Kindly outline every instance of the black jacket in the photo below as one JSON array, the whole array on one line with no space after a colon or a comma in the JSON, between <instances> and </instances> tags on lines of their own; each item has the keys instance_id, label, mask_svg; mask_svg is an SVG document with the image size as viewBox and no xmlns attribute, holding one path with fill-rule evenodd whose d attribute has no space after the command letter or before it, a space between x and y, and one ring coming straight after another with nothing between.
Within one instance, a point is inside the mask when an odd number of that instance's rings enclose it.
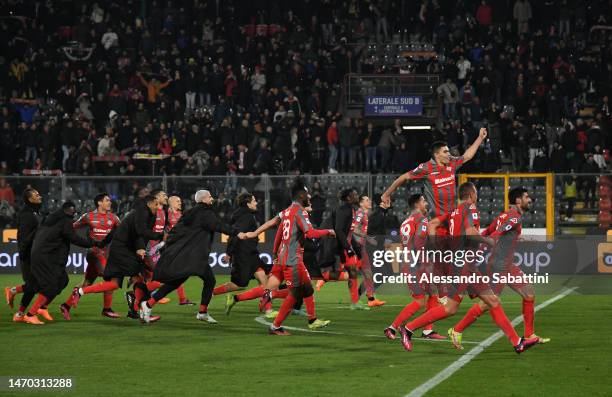
<instances>
[{"instance_id":1,"label":"black jacket","mask_svg":"<svg viewBox=\"0 0 612 397\"><path fill-rule=\"evenodd\" d=\"M86 248L92 247L92 240L82 237L76 233L72 226L73 222L73 217L66 214L60 209L47 216L39 226L32 245L31 260L32 274L37 284L37 290L49 299L57 295L67 286L68 278L66 271L66 265L71 243Z\"/></svg>"},{"instance_id":2,"label":"black jacket","mask_svg":"<svg viewBox=\"0 0 612 397\"><path fill-rule=\"evenodd\" d=\"M154 280L166 282L192 276L202 276L206 277L208 272L205 268L209 266L208 260L215 231L232 236L237 234L236 230L221 220L209 205L199 203L183 214L179 221L170 232L166 242L166 246L154 270Z\"/></svg>"},{"instance_id":3,"label":"black jacket","mask_svg":"<svg viewBox=\"0 0 612 397\"><path fill-rule=\"evenodd\" d=\"M334 228L338 244L339 254L343 257L343 252L349 249L354 249L355 245L351 244L353 243L347 239L352 225L354 214L354 210L353 206L347 203L344 203L336 209Z\"/></svg>"},{"instance_id":4,"label":"black jacket","mask_svg":"<svg viewBox=\"0 0 612 397\"><path fill-rule=\"evenodd\" d=\"M135 217L132 225L137 234L143 239L145 244L149 240L153 240L158 241L163 239L163 233L155 233L152 229L151 219L155 220L156 215L152 215L144 200L145 199L135 198L132 209Z\"/></svg>"},{"instance_id":5,"label":"black jacket","mask_svg":"<svg viewBox=\"0 0 612 397\"><path fill-rule=\"evenodd\" d=\"M255 217L255 213L245 207L240 207L231 215L230 223L237 232L245 232L254 231L259 227L259 223ZM227 255L235 255L238 251L242 251L246 253L255 253L259 254L257 247L258 239L239 240L237 237L231 237L228 242L227 251Z\"/></svg>"},{"instance_id":6,"label":"black jacket","mask_svg":"<svg viewBox=\"0 0 612 397\"><path fill-rule=\"evenodd\" d=\"M112 234L112 240L109 251L107 265L104 270L104 276L108 278L122 277L136 275L140 273L144 266L144 262L137 256L136 251L146 248L146 243L150 240L162 240L163 234L159 233L147 232L146 236L153 236L153 238L146 237L140 233L143 228L148 231L152 230L156 217L146 206L147 214L139 213L137 207L130 211L122 221L118 228L114 229L105 239L106 242ZM145 219L139 224L139 216Z\"/></svg>"},{"instance_id":7,"label":"black jacket","mask_svg":"<svg viewBox=\"0 0 612 397\"><path fill-rule=\"evenodd\" d=\"M18 225L17 234L19 257L22 262L24 261L29 262L32 245L37 228L40 222L40 205L35 205L27 202L18 213Z\"/></svg>"}]
</instances>

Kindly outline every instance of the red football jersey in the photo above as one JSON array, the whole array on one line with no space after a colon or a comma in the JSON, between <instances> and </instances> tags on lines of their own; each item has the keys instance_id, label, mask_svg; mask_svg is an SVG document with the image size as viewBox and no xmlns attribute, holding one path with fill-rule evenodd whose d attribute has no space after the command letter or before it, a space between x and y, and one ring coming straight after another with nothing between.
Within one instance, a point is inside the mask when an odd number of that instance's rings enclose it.
<instances>
[{"instance_id":1,"label":"red football jersey","mask_svg":"<svg viewBox=\"0 0 612 397\"><path fill-rule=\"evenodd\" d=\"M522 215L515 207L511 207L508 211L502 212L489 226L482 234L487 235L496 240L496 243L492 250L491 259L489 263L494 265L497 270L505 269L514 262L514 254L520 236L522 231Z\"/></svg>"},{"instance_id":2,"label":"red football jersey","mask_svg":"<svg viewBox=\"0 0 612 397\"><path fill-rule=\"evenodd\" d=\"M96 210L90 212L84 213L77 221L73 223L73 229L79 229L84 227L88 227L88 237L93 240L100 241L104 239L113 229L119 226L120 222L119 218L114 214L109 212L102 214ZM90 249L92 253L98 256L106 257L108 253L108 246L103 248L93 247Z\"/></svg>"},{"instance_id":3,"label":"red football jersey","mask_svg":"<svg viewBox=\"0 0 612 397\"><path fill-rule=\"evenodd\" d=\"M368 222L368 214L366 210L359 209L354 213L353 221L351 227L351 236L354 231L358 231L362 236L367 236ZM365 245L365 238L357 235L353 238L361 245Z\"/></svg>"},{"instance_id":4,"label":"red football jersey","mask_svg":"<svg viewBox=\"0 0 612 397\"><path fill-rule=\"evenodd\" d=\"M456 207L456 186L455 175L457 170L461 167L464 162L463 156L455 157L451 156L449 164L446 166L439 164L433 159L427 162L421 164L409 173L412 179L424 179L424 195L430 206L430 213L431 217L449 214Z\"/></svg>"},{"instance_id":5,"label":"red football jersey","mask_svg":"<svg viewBox=\"0 0 612 397\"><path fill-rule=\"evenodd\" d=\"M400 228L400 234L403 246L410 250L419 250L424 247L427 239L428 218L424 216L421 212L415 212L405 219Z\"/></svg>"}]
</instances>

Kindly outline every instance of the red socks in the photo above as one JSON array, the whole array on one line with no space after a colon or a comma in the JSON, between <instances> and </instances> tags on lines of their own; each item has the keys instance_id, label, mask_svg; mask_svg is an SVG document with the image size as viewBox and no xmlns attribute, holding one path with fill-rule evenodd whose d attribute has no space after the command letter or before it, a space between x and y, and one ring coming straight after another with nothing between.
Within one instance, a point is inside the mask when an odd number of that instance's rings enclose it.
<instances>
[{"instance_id":1,"label":"red socks","mask_svg":"<svg viewBox=\"0 0 612 397\"><path fill-rule=\"evenodd\" d=\"M22 293L23 291L23 285L17 285L19 286L15 286L15 292L18 293Z\"/></svg>"},{"instance_id":2,"label":"red socks","mask_svg":"<svg viewBox=\"0 0 612 397\"><path fill-rule=\"evenodd\" d=\"M236 301L252 300L260 297L263 296L264 292L264 288L265 287L259 286L240 294L235 296Z\"/></svg>"},{"instance_id":3,"label":"red socks","mask_svg":"<svg viewBox=\"0 0 612 397\"><path fill-rule=\"evenodd\" d=\"M518 335L507 317L501 305L497 305L499 306L490 309L490 313L493 319L500 329L501 329L511 342L514 347L519 343L520 339Z\"/></svg>"},{"instance_id":4,"label":"red socks","mask_svg":"<svg viewBox=\"0 0 612 397\"><path fill-rule=\"evenodd\" d=\"M406 329L414 332L415 330L423 327L431 323L433 323L441 319L448 317L448 315L444 306L439 305L427 311L422 315L418 317L414 320L406 324Z\"/></svg>"},{"instance_id":5,"label":"red socks","mask_svg":"<svg viewBox=\"0 0 612 397\"><path fill-rule=\"evenodd\" d=\"M283 322L294 307L296 301L295 297L291 294L289 294L282 304L279 310L279 313L273 322L273 326L277 328L280 327ZM306 299L303 300L306 302Z\"/></svg>"},{"instance_id":6,"label":"red socks","mask_svg":"<svg viewBox=\"0 0 612 397\"><path fill-rule=\"evenodd\" d=\"M348 280L348 285L352 304L353 303L354 304L358 303L359 299L358 286L358 280L356 279L352 279L352 278Z\"/></svg>"},{"instance_id":7,"label":"red socks","mask_svg":"<svg viewBox=\"0 0 612 397\"><path fill-rule=\"evenodd\" d=\"M201 304L199 308L199 313L207 313L207 305Z\"/></svg>"},{"instance_id":8,"label":"red socks","mask_svg":"<svg viewBox=\"0 0 612 397\"><path fill-rule=\"evenodd\" d=\"M439 305L438 300L438 295L430 295L426 303L426 311L431 309ZM424 327L424 331L429 331L433 330L433 324L428 324L428 325Z\"/></svg>"},{"instance_id":9,"label":"red socks","mask_svg":"<svg viewBox=\"0 0 612 397\"><path fill-rule=\"evenodd\" d=\"M396 329L399 327L413 315L421 308L421 304L415 300L405 306L392 323L392 327Z\"/></svg>"},{"instance_id":10,"label":"red socks","mask_svg":"<svg viewBox=\"0 0 612 397\"><path fill-rule=\"evenodd\" d=\"M119 289L119 285L114 281L105 281L86 287L82 288L83 292L83 294L96 293L104 292L108 291L112 291L116 289Z\"/></svg>"},{"instance_id":11,"label":"red socks","mask_svg":"<svg viewBox=\"0 0 612 397\"><path fill-rule=\"evenodd\" d=\"M213 293L213 295L218 295L227 293L228 291L227 287L225 285L221 285L221 286L214 288Z\"/></svg>"},{"instance_id":12,"label":"red socks","mask_svg":"<svg viewBox=\"0 0 612 397\"><path fill-rule=\"evenodd\" d=\"M106 291L108 292L104 292L103 297L103 305L104 309L110 309L112 304L112 292L110 291Z\"/></svg>"},{"instance_id":13,"label":"red socks","mask_svg":"<svg viewBox=\"0 0 612 397\"><path fill-rule=\"evenodd\" d=\"M534 300L527 300L523 299L522 304L522 310L524 321L524 337L528 337L534 334Z\"/></svg>"},{"instance_id":14,"label":"red socks","mask_svg":"<svg viewBox=\"0 0 612 397\"><path fill-rule=\"evenodd\" d=\"M157 281L150 281L146 283L146 286L149 291L153 291L157 289L161 286L161 282Z\"/></svg>"},{"instance_id":15,"label":"red socks","mask_svg":"<svg viewBox=\"0 0 612 397\"><path fill-rule=\"evenodd\" d=\"M134 302L134 307L133 309L137 311L140 309L140 304L145 295L144 290L143 292L142 288L134 288L135 301Z\"/></svg>"},{"instance_id":16,"label":"red socks","mask_svg":"<svg viewBox=\"0 0 612 397\"><path fill-rule=\"evenodd\" d=\"M176 291L179 298L179 302L185 302L187 299L185 293L184 286L182 285L178 287Z\"/></svg>"},{"instance_id":17,"label":"red socks","mask_svg":"<svg viewBox=\"0 0 612 397\"><path fill-rule=\"evenodd\" d=\"M311 296L303 298L303 300L309 320L313 320L316 319L315 303L314 299L314 295L311 295Z\"/></svg>"},{"instance_id":18,"label":"red socks","mask_svg":"<svg viewBox=\"0 0 612 397\"><path fill-rule=\"evenodd\" d=\"M289 289L285 289L281 290L275 290L271 291L271 295L272 299L285 299L289 293Z\"/></svg>"},{"instance_id":19,"label":"red socks","mask_svg":"<svg viewBox=\"0 0 612 397\"><path fill-rule=\"evenodd\" d=\"M38 310L43 306L49 303L49 299L43 295L39 294L37 299L33 305L31 307L27 314L30 316L34 316L37 315Z\"/></svg>"},{"instance_id":20,"label":"red socks","mask_svg":"<svg viewBox=\"0 0 612 397\"><path fill-rule=\"evenodd\" d=\"M461 333L470 325L478 319L483 313L483 312L479 304L474 304L468 311L464 317L454 326L454 331Z\"/></svg>"}]
</instances>

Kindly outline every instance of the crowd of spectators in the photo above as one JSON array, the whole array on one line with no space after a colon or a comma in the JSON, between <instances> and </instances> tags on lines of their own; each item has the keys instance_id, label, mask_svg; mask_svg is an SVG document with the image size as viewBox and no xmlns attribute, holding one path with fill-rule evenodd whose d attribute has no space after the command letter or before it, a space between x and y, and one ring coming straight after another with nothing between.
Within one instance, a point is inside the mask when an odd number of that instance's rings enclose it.
<instances>
[{"instance_id":1,"label":"crowd of spectators","mask_svg":"<svg viewBox=\"0 0 612 397\"><path fill-rule=\"evenodd\" d=\"M0 66L0 175L22 174L24 170L56 170L75 175L230 175L356 172L405 172L427 157L428 141L446 139L453 152L462 152L474 139L480 126L487 126L491 135L471 166L484 173L507 167L515 171L598 172L609 168L612 77L612 2L605 0L471 0L426 0L419 2L384 0L239 1L169 0L47 1L1 0L0 30L3 36ZM440 118L433 131L426 134L401 130L401 119L387 126L377 120L349 117L342 105L342 79L348 73L406 73L395 65L374 63L367 51L368 43L431 42L439 56L419 65L417 72L440 74ZM136 153L153 155L139 160L133 159Z\"/></svg>"}]
</instances>

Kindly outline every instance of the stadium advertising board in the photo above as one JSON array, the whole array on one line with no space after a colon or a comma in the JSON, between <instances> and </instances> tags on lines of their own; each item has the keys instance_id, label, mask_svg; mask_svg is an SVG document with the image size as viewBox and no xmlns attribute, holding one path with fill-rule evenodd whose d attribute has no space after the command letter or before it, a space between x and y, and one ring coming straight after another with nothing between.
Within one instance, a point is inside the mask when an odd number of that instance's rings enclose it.
<instances>
[{"instance_id":1,"label":"stadium advertising board","mask_svg":"<svg viewBox=\"0 0 612 397\"><path fill-rule=\"evenodd\" d=\"M365 102L364 115L367 117L396 117L419 116L423 115L423 98L420 96L367 96Z\"/></svg>"}]
</instances>

